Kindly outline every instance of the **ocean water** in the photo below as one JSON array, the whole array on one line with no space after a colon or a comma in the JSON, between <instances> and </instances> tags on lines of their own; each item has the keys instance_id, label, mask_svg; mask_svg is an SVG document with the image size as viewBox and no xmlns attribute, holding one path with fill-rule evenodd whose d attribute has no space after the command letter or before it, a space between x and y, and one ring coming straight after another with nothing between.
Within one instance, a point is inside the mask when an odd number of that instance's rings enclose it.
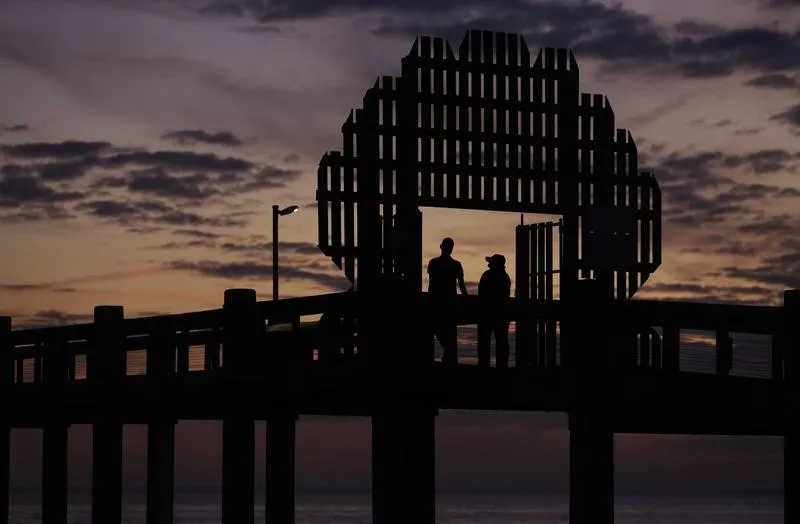
<instances>
[{"instance_id":1,"label":"ocean water","mask_svg":"<svg viewBox=\"0 0 800 524\"><path fill-rule=\"evenodd\" d=\"M722 496L668 496L618 495L616 502L616 524L783 524L783 498L781 494L729 494ZM438 498L438 523L446 524L568 524L567 495L537 495L441 494ZM367 524L372 521L368 494L298 494L296 508L296 524ZM220 522L219 495L180 494L176 496L176 523L215 524ZM31 495L15 496L10 521L15 524L31 524L41 522L40 510L37 499ZM123 511L123 523L128 524L145 524L145 507L141 496L127 498ZM90 506L86 500L77 500L70 507L69 524L90 523ZM262 504L255 509L256 522L264 522L264 508Z\"/></svg>"}]
</instances>

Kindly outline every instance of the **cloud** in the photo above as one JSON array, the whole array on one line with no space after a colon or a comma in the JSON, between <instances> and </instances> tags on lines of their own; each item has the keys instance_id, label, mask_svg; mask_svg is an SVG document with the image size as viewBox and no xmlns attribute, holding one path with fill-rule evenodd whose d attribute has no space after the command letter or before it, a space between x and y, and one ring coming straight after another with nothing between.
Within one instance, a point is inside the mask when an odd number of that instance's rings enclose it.
<instances>
[{"instance_id":1,"label":"cloud","mask_svg":"<svg viewBox=\"0 0 800 524\"><path fill-rule=\"evenodd\" d=\"M797 104L788 108L783 112L775 114L770 117L770 120L776 121L794 128L792 131L796 134L800 133L800 104Z\"/></svg>"},{"instance_id":2,"label":"cloud","mask_svg":"<svg viewBox=\"0 0 800 524\"><path fill-rule=\"evenodd\" d=\"M709 234L698 239L698 246L683 249L681 253L709 253L745 257L752 257L756 255L760 252L759 246L755 245L746 244L740 240L734 240L721 234Z\"/></svg>"},{"instance_id":3,"label":"cloud","mask_svg":"<svg viewBox=\"0 0 800 524\"><path fill-rule=\"evenodd\" d=\"M574 49L578 56L602 61L606 69L621 71L637 69L655 74L670 72L687 78L707 78L727 76L741 69L772 73L800 67L800 33L787 32L774 27L749 27L725 28L703 21L681 20L670 26L661 25L652 17L632 10L619 3L549 0L530 2L526 0L498 0L488 4L480 0L383 0L375 1L353 0L273 0L265 4L249 2L247 9L238 9L242 14L263 22L280 22L365 13L378 15L379 21L374 33L383 36L412 38L421 34L444 37L453 42L459 41L468 29L477 29L521 33L530 46L568 47ZM218 7L233 10L244 5L238 2L214 2Z\"/></svg>"},{"instance_id":4,"label":"cloud","mask_svg":"<svg viewBox=\"0 0 800 524\"><path fill-rule=\"evenodd\" d=\"M74 180L83 176L93 167L97 165L98 161L97 157L89 156L82 159L59 162L53 162L36 165L35 168L38 173L40 179L47 181L63 181Z\"/></svg>"},{"instance_id":5,"label":"cloud","mask_svg":"<svg viewBox=\"0 0 800 524\"><path fill-rule=\"evenodd\" d=\"M222 158L210 155L181 152L175 155L165 154L157 158L144 156L142 163L154 164L150 168L129 171L126 175L102 177L91 186L96 189L126 188L132 192L138 192L168 198L195 200L203 200L215 195L226 196L248 193L256 190L282 188L300 176L300 170L285 169L267 165L257 165L241 159L231 158ZM108 162L114 164L127 164L127 160L109 159ZM192 174L183 174L188 170Z\"/></svg>"},{"instance_id":6,"label":"cloud","mask_svg":"<svg viewBox=\"0 0 800 524\"><path fill-rule=\"evenodd\" d=\"M648 283L643 290L642 297L651 295L657 296L659 300L676 300L723 304L771 304L777 295L774 287L752 285L754 286L724 286L706 285L698 283Z\"/></svg>"},{"instance_id":7,"label":"cloud","mask_svg":"<svg viewBox=\"0 0 800 524\"><path fill-rule=\"evenodd\" d=\"M272 248L272 242L256 243L227 242L219 246L222 250L230 252L253 254L261 254L271 252ZM281 252L290 252L303 255L316 255L321 253L317 245L307 242L289 242L283 241L279 243Z\"/></svg>"},{"instance_id":8,"label":"cloud","mask_svg":"<svg viewBox=\"0 0 800 524\"><path fill-rule=\"evenodd\" d=\"M673 43L673 51L685 61L678 66L689 76L700 73L702 68L707 68L707 76L726 76L740 69L746 69L758 71L784 71L800 67L800 33L787 33L773 28L751 27L733 29L699 38L680 38Z\"/></svg>"},{"instance_id":9,"label":"cloud","mask_svg":"<svg viewBox=\"0 0 800 524\"><path fill-rule=\"evenodd\" d=\"M736 230L739 234L751 236L759 243L758 251L738 265L728 265L722 268L721 275L754 283L794 289L800 288L800 242L793 236L800 226L800 214L781 214L741 225Z\"/></svg>"},{"instance_id":10,"label":"cloud","mask_svg":"<svg viewBox=\"0 0 800 524\"><path fill-rule=\"evenodd\" d=\"M216 243L210 240L202 239L198 239L182 242L172 241L149 247L149 249L160 250L170 250L202 247L203 248L212 248L216 247Z\"/></svg>"},{"instance_id":11,"label":"cloud","mask_svg":"<svg viewBox=\"0 0 800 524\"><path fill-rule=\"evenodd\" d=\"M798 224L796 219L793 215L783 214L756 221L754 221L740 226L736 229L741 233L746 233L758 235L766 235L785 234L796 230Z\"/></svg>"},{"instance_id":12,"label":"cloud","mask_svg":"<svg viewBox=\"0 0 800 524\"><path fill-rule=\"evenodd\" d=\"M706 36L712 34L717 34L724 30L720 26L702 21L685 19L678 22L674 25L674 30L680 34L692 36Z\"/></svg>"},{"instance_id":13,"label":"cloud","mask_svg":"<svg viewBox=\"0 0 800 524\"><path fill-rule=\"evenodd\" d=\"M155 168L150 170L136 171L129 173L127 186L130 191L148 193L158 196L170 198L203 199L219 192L209 185L211 179L208 175L200 173L188 176L178 177L169 174L162 168Z\"/></svg>"},{"instance_id":14,"label":"cloud","mask_svg":"<svg viewBox=\"0 0 800 524\"><path fill-rule=\"evenodd\" d=\"M245 16L245 11L243 7L235 2L230 0L215 0L200 8L200 14L218 15L235 17L240 18Z\"/></svg>"},{"instance_id":15,"label":"cloud","mask_svg":"<svg viewBox=\"0 0 800 524\"><path fill-rule=\"evenodd\" d=\"M28 203L43 203L48 204L52 203L78 200L83 198L84 194L76 191L60 191L52 188L44 184L34 177L29 175L19 175L13 176L5 175L0 181L0 202L10 202L19 204Z\"/></svg>"},{"instance_id":16,"label":"cloud","mask_svg":"<svg viewBox=\"0 0 800 524\"><path fill-rule=\"evenodd\" d=\"M169 212L157 215L150 218L153 223L175 226L205 226L229 228L246 226L247 222L240 219L233 218L229 216L223 216L209 217L190 212L186 212L178 210L174 210Z\"/></svg>"},{"instance_id":17,"label":"cloud","mask_svg":"<svg viewBox=\"0 0 800 524\"><path fill-rule=\"evenodd\" d=\"M116 149L110 142L63 141L59 142L40 142L0 146L5 154L18 161L0 166L0 221L7 223L73 218L67 203L77 203L72 210L83 211L92 217L106 219L130 227L135 220L137 229L146 229L161 225L180 226L237 227L246 225L245 216L251 212L224 213L212 216L174 206L175 200L198 204L202 201L205 210L214 210L214 205L233 206L227 198L266 189L283 188L302 174L298 169L287 169L234 157L188 151ZM191 131L175 131L173 137L215 140L221 142L239 139L224 133L200 135ZM163 198L170 204L153 200L141 200L136 197Z\"/></svg>"},{"instance_id":18,"label":"cloud","mask_svg":"<svg viewBox=\"0 0 800 524\"><path fill-rule=\"evenodd\" d=\"M159 167L171 171L214 172L236 172L247 171L256 167L253 163L239 158L229 157L223 157L210 153L197 153L189 151L136 151L138 152L123 153L112 156L105 160L105 165L114 167L131 166Z\"/></svg>"},{"instance_id":19,"label":"cloud","mask_svg":"<svg viewBox=\"0 0 800 524\"><path fill-rule=\"evenodd\" d=\"M272 279L272 266L251 261L229 262L223 262L207 260L201 261L176 260L164 265L170 270L191 272L203 276L225 279ZM343 275L327 273L282 264L280 271L281 279L302 280L320 285L325 288L336 290L340 290L348 288L350 284L346 280Z\"/></svg>"},{"instance_id":20,"label":"cloud","mask_svg":"<svg viewBox=\"0 0 800 524\"><path fill-rule=\"evenodd\" d=\"M36 159L45 158L72 158L96 155L113 147L109 142L89 142L68 140L63 142L51 143L40 142L38 143L26 143L0 146L0 150L5 154L11 157L18 158Z\"/></svg>"},{"instance_id":21,"label":"cloud","mask_svg":"<svg viewBox=\"0 0 800 524\"><path fill-rule=\"evenodd\" d=\"M800 89L800 83L796 77L790 76L783 73L773 73L756 77L744 83L744 85L761 88L778 89L788 89L792 90L796 89Z\"/></svg>"},{"instance_id":22,"label":"cloud","mask_svg":"<svg viewBox=\"0 0 800 524\"><path fill-rule=\"evenodd\" d=\"M800 7L800 0L762 0L762 3L765 7L773 9L788 9L793 8Z\"/></svg>"},{"instance_id":23,"label":"cloud","mask_svg":"<svg viewBox=\"0 0 800 524\"><path fill-rule=\"evenodd\" d=\"M23 124L5 124L0 121L0 135L4 132L12 133L28 131L30 130L30 126Z\"/></svg>"},{"instance_id":24,"label":"cloud","mask_svg":"<svg viewBox=\"0 0 800 524\"><path fill-rule=\"evenodd\" d=\"M101 200L93 200L78 204L74 209L87 212L87 214L94 217L108 219L112 222L122 225L135 225L138 229L144 224L152 224L176 226L203 226L227 228L240 227L246 225L246 221L229 215L203 216L193 212L188 212L159 201ZM142 233L148 233L153 231L146 229Z\"/></svg>"},{"instance_id":25,"label":"cloud","mask_svg":"<svg viewBox=\"0 0 800 524\"><path fill-rule=\"evenodd\" d=\"M760 176L795 172L800 161L800 153L778 148L732 154L717 150L710 150L687 153L672 152L657 159L649 160L656 166L652 168L664 193L665 202L663 216L669 223L682 227L692 228L722 223L733 217L754 219L763 218L762 209L768 208L767 199L800 197L800 191L793 187L786 187L761 183L740 183L735 181L738 173Z\"/></svg>"},{"instance_id":26,"label":"cloud","mask_svg":"<svg viewBox=\"0 0 800 524\"><path fill-rule=\"evenodd\" d=\"M774 264L767 264L752 268L726 267L722 270L728 277L757 282L764 283L776 286L783 286L790 289L800 289L800 273L797 269L796 265L792 268L787 268Z\"/></svg>"},{"instance_id":27,"label":"cloud","mask_svg":"<svg viewBox=\"0 0 800 524\"><path fill-rule=\"evenodd\" d=\"M203 130L180 130L178 131L172 131L165 133L160 138L173 141L181 145L201 143L229 146L233 147L242 145L243 141L237 137L231 132L227 131L211 133Z\"/></svg>"},{"instance_id":28,"label":"cloud","mask_svg":"<svg viewBox=\"0 0 800 524\"><path fill-rule=\"evenodd\" d=\"M206 239L216 239L220 238L220 235L216 233L198 230L190 229L179 229L172 232L175 234L192 237Z\"/></svg>"},{"instance_id":29,"label":"cloud","mask_svg":"<svg viewBox=\"0 0 800 524\"><path fill-rule=\"evenodd\" d=\"M64 325L82 323L89 323L93 321L93 315L70 313L58 310L43 310L38 312L26 319L24 327L29 328L34 327L47 326Z\"/></svg>"},{"instance_id":30,"label":"cloud","mask_svg":"<svg viewBox=\"0 0 800 524\"><path fill-rule=\"evenodd\" d=\"M733 182L729 177L719 175L717 171L725 169L743 169L751 173L759 175L786 172L794 172L800 162L800 152L793 152L780 148L772 148L739 154L731 154L716 150L709 150L684 154L673 152L663 157L654 168L659 182L665 185L690 181L698 187L712 187Z\"/></svg>"},{"instance_id":31,"label":"cloud","mask_svg":"<svg viewBox=\"0 0 800 524\"><path fill-rule=\"evenodd\" d=\"M87 283L125 280L133 278L137 278L163 272L163 268L155 266L145 267L113 272L84 275L55 281L34 283L27 282L23 283L4 284L0 282L0 290L17 292L36 291L67 292L74 292L73 285L81 283Z\"/></svg>"}]
</instances>

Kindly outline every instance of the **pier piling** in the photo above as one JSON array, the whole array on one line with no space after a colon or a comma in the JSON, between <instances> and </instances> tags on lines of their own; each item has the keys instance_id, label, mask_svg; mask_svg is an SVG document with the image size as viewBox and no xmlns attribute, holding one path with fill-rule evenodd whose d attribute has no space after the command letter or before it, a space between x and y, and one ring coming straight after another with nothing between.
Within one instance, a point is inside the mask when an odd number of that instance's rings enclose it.
<instances>
[{"instance_id":1,"label":"pier piling","mask_svg":"<svg viewBox=\"0 0 800 524\"><path fill-rule=\"evenodd\" d=\"M373 523L378 524L398 524L412 522L422 524L436 523L435 450L435 426L436 410L429 402L432 356L432 337L420 321L424 316L418 299L406 284L389 282L382 294L382 302L366 302L373 304L387 304L385 308L370 307L368 313L370 332L368 350L370 363L372 415L372 469Z\"/></svg>"},{"instance_id":2,"label":"pier piling","mask_svg":"<svg viewBox=\"0 0 800 524\"><path fill-rule=\"evenodd\" d=\"M783 321L784 363L784 375L786 396L785 401L784 468L784 520L785 524L800 522L800 451L797 446L800 435L795 419L800 405L800 394L798 387L799 364L797 353L800 348L800 331L797 327L797 323L800 319L800 290L786 290L784 294Z\"/></svg>"},{"instance_id":3,"label":"pier piling","mask_svg":"<svg viewBox=\"0 0 800 524\"><path fill-rule=\"evenodd\" d=\"M92 449L92 524L120 524L122 512L122 450L123 428L121 417L116 408L119 387L126 373L126 354L124 346L124 311L122 306L96 306L94 312L94 331L91 349L87 358L87 377L93 386L98 402L99 415L93 424Z\"/></svg>"},{"instance_id":4,"label":"pier piling","mask_svg":"<svg viewBox=\"0 0 800 524\"><path fill-rule=\"evenodd\" d=\"M265 519L268 524L293 524L295 519L295 461L296 415L292 413L282 412L270 415L267 419L266 426L266 494Z\"/></svg>"},{"instance_id":5,"label":"pier piling","mask_svg":"<svg viewBox=\"0 0 800 524\"><path fill-rule=\"evenodd\" d=\"M176 350L174 328L164 328L155 333L152 341L147 350L146 369L148 382L161 392L160 396L163 400L157 412L153 413L148 424L147 449L147 497L146 520L147 524L171 524L174 520L174 475L175 421L168 399L175 373L175 358Z\"/></svg>"},{"instance_id":6,"label":"pier piling","mask_svg":"<svg viewBox=\"0 0 800 524\"><path fill-rule=\"evenodd\" d=\"M42 523L47 524L66 524L68 512L68 442L69 424L56 409L43 429L42 474ZM67 346L62 339L47 341L43 358L43 380L45 389L54 400L60 398L68 382Z\"/></svg>"},{"instance_id":7,"label":"pier piling","mask_svg":"<svg viewBox=\"0 0 800 524\"><path fill-rule=\"evenodd\" d=\"M5 412L7 408L3 402L0 406L0 524L9 524L10 472L10 428ZM10 388L13 382L13 367L11 337L11 318L7 316L0 316L0 388L5 389Z\"/></svg>"},{"instance_id":8,"label":"pier piling","mask_svg":"<svg viewBox=\"0 0 800 524\"><path fill-rule=\"evenodd\" d=\"M226 410L227 414L223 418L222 497L222 524L252 524L254 519L254 481L255 437L254 417L246 413L241 405L238 414L235 409ZM261 333L264 327L258 313L255 289L230 289L225 291L223 311L223 362L222 367L224 380L232 381L245 379L248 374L253 352L264 349L257 346L262 342ZM229 398L230 402L242 401L249 404L249 399Z\"/></svg>"},{"instance_id":9,"label":"pier piling","mask_svg":"<svg viewBox=\"0 0 800 524\"><path fill-rule=\"evenodd\" d=\"M610 419L609 312L612 296L610 290L603 286L603 281L584 280L577 282L574 318L582 320L581 324L585 326L575 339L578 345L570 349L574 355L575 388L573 404L569 412L570 446L570 524L614 524L614 438Z\"/></svg>"}]
</instances>

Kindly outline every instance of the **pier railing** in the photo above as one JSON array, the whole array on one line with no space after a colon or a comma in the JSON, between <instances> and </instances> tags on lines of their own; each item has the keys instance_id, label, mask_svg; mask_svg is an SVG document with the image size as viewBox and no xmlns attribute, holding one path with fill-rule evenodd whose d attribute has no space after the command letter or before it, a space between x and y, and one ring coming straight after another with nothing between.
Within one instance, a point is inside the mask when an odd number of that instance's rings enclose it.
<instances>
[{"instance_id":1,"label":"pier railing","mask_svg":"<svg viewBox=\"0 0 800 524\"><path fill-rule=\"evenodd\" d=\"M614 351L618 366L666 372L710 373L783 380L782 307L728 305L646 300L615 301L610 312L616 326ZM46 379L69 382L87 379L92 351L123 351L126 376L147 374L149 358L158 351L171 353L166 358L172 374L209 373L222 369L224 362L223 337L225 310L220 308L206 311L126 319L122 318L115 328L120 348L102 348L98 334L103 330L101 317L93 323L13 330L8 334L10 364L13 384L43 383ZM359 358L357 319L360 296L355 291L256 303L257 314L264 329L266 346L278 340L291 343L291 359L300 363L326 363ZM562 306L558 300L525 300L513 298L509 301L509 318L514 322L512 352L517 354L516 367L556 367L560 365L559 328ZM478 324L480 312L477 296L459 297L456 315L460 326ZM540 355L525 362L519 357L527 340Z\"/></svg>"}]
</instances>

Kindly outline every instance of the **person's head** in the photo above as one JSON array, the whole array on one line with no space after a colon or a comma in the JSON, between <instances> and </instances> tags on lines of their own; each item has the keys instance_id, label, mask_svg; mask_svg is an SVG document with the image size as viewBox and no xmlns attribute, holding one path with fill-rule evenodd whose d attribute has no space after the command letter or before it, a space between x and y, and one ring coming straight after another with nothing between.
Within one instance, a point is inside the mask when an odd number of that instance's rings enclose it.
<instances>
[{"instance_id":1,"label":"person's head","mask_svg":"<svg viewBox=\"0 0 800 524\"><path fill-rule=\"evenodd\" d=\"M443 255L451 255L453 251L454 247L454 242L452 238L446 237L441 241L440 248Z\"/></svg>"},{"instance_id":2,"label":"person's head","mask_svg":"<svg viewBox=\"0 0 800 524\"><path fill-rule=\"evenodd\" d=\"M487 262L490 269L503 269L505 266L506 260L504 256L500 254L494 254L485 258Z\"/></svg>"}]
</instances>

